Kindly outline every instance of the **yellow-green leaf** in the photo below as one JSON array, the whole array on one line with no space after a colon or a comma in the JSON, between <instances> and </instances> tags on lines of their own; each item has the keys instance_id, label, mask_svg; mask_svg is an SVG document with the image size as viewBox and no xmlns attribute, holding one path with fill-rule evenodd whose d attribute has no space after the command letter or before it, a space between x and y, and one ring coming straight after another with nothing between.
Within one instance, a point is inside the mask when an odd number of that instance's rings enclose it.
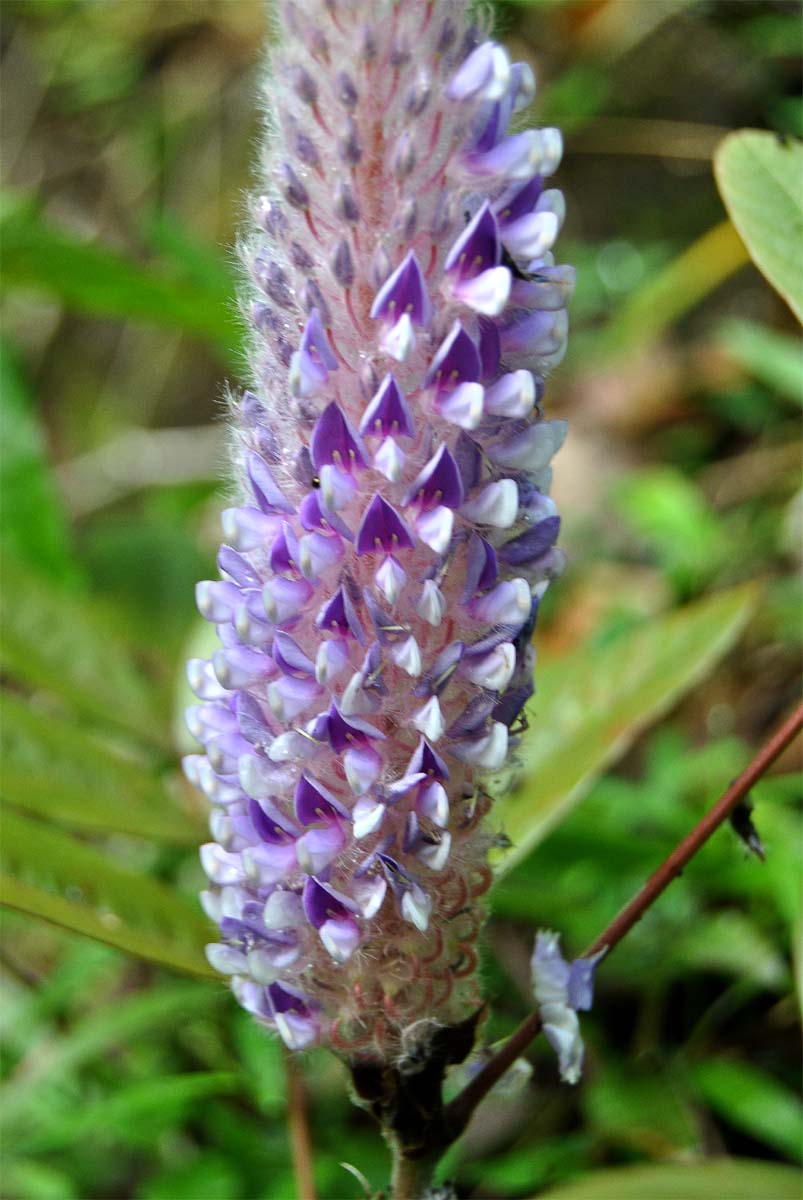
<instances>
[{"instance_id":1,"label":"yellow-green leaf","mask_svg":"<svg viewBox=\"0 0 803 1200\"><path fill-rule=\"evenodd\" d=\"M57 589L47 580L6 555L3 564L3 586L0 590L0 618L4 632L0 648L0 664L11 677L22 684L58 695L76 710L143 735L157 743L165 738L154 692L143 677L126 642L88 599Z\"/></svg>"},{"instance_id":2,"label":"yellow-green leaf","mask_svg":"<svg viewBox=\"0 0 803 1200\"><path fill-rule=\"evenodd\" d=\"M799 319L803 323L803 144L790 140L783 141L774 133L756 130L741 130L730 134L721 142L715 154L714 165L717 184L732 221L757 267L787 302Z\"/></svg>"},{"instance_id":3,"label":"yellow-green leaf","mask_svg":"<svg viewBox=\"0 0 803 1200\"><path fill-rule=\"evenodd\" d=\"M124 753L108 740L59 714L51 713L11 694L3 692L0 728L0 750L3 762L3 799L27 810L75 827L133 834L151 839L191 844L198 843L201 824L197 816L179 808L151 755L141 754L135 757Z\"/></svg>"},{"instance_id":4,"label":"yellow-green leaf","mask_svg":"<svg viewBox=\"0 0 803 1200\"><path fill-rule=\"evenodd\" d=\"M540 661L536 694L528 709L532 728L521 751L522 772L518 787L497 802L496 812L513 846L500 862L497 873L503 875L523 859L589 790L598 776L623 754L644 729L708 673L739 636L756 603L757 590L747 584L710 597L630 630L604 645L583 644L565 656Z\"/></svg>"},{"instance_id":5,"label":"yellow-green leaf","mask_svg":"<svg viewBox=\"0 0 803 1200\"><path fill-rule=\"evenodd\" d=\"M195 975L214 976L202 953L211 931L199 910L166 884L113 863L108 854L40 821L8 811L4 812L0 845L0 903L85 935L145 959Z\"/></svg>"},{"instance_id":6,"label":"yellow-green leaf","mask_svg":"<svg viewBox=\"0 0 803 1200\"><path fill-rule=\"evenodd\" d=\"M723 1158L685 1165L670 1163L654 1165L613 1168L587 1175L575 1181L540 1194L537 1200L711 1200L716 1197L726 1200L755 1200L758 1196L770 1200L800 1200L800 1176L797 1170L774 1163L744 1159L729 1159Z\"/></svg>"}]
</instances>

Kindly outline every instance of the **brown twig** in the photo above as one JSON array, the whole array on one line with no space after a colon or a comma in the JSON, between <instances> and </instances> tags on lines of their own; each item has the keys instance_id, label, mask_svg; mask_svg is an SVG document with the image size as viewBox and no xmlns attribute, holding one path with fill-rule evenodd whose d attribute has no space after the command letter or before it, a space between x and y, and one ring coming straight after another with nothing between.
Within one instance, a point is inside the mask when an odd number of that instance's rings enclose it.
<instances>
[{"instance_id":1,"label":"brown twig","mask_svg":"<svg viewBox=\"0 0 803 1200\"><path fill-rule=\"evenodd\" d=\"M288 1104L288 1126L294 1175L296 1184L297 1200L316 1200L313 1170L313 1154L302 1078L296 1062L291 1051L284 1050L284 1061L287 1084Z\"/></svg>"},{"instance_id":2,"label":"brown twig","mask_svg":"<svg viewBox=\"0 0 803 1200\"><path fill-rule=\"evenodd\" d=\"M757 754L749 765L732 783L717 802L675 849L636 895L587 949L584 956L588 957L604 949L608 954L638 921L666 888L681 872L695 854L745 797L803 726L803 703L784 723Z\"/></svg>"},{"instance_id":3,"label":"brown twig","mask_svg":"<svg viewBox=\"0 0 803 1200\"><path fill-rule=\"evenodd\" d=\"M749 765L729 787L717 802L668 857L642 888L586 950L584 958L601 951L608 955L685 867L694 855L728 817L775 760L803 727L803 704L784 723L755 756ZM523 1052L541 1028L539 1014L535 1010L521 1024L484 1068L446 1108L446 1126L455 1138L459 1136L479 1103Z\"/></svg>"}]
</instances>

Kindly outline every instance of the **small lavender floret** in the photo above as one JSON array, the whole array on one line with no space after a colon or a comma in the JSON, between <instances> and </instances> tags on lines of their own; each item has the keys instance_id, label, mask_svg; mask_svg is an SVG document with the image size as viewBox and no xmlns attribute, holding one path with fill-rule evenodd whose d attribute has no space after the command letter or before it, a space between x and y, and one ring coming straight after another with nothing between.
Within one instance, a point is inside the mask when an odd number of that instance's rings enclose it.
<instances>
[{"instance_id":1,"label":"small lavender floret","mask_svg":"<svg viewBox=\"0 0 803 1200\"><path fill-rule=\"evenodd\" d=\"M534 995L538 1004L545 1035L558 1055L561 1077L565 1082L577 1083L580 1077L584 1053L584 1048L576 1012L590 1010L593 1002L593 986L595 969L604 951L589 959L577 959L569 963L563 958L559 944L559 935L548 931L538 931L531 964Z\"/></svg>"}]
</instances>

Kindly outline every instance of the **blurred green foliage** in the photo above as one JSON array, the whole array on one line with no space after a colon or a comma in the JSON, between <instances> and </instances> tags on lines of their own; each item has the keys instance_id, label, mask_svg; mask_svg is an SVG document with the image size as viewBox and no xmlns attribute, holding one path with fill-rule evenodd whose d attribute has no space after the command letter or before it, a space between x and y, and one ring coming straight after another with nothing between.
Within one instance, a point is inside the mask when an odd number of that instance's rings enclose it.
<instances>
[{"instance_id":1,"label":"blurred green foliage","mask_svg":"<svg viewBox=\"0 0 803 1200\"><path fill-rule=\"evenodd\" d=\"M175 764L183 659L199 633L192 602L194 580L212 573L225 437L217 420L226 374L236 383L241 351L231 253L256 131L253 97L265 21L257 0L6 0L3 35L4 139L2 396L3 714L4 1004L2 1008L4 1193L10 1199L285 1200L293 1195L283 1056L208 974L195 845L204 838L204 803L180 780ZM611 918L735 773L799 691L801 341L790 312L748 262L748 249L778 285L778 251L754 248L755 224L727 199L742 240L724 218L711 163L724 132L739 125L799 134L798 8L792 3L587 0L497 4L501 33L539 74L539 119L564 127L568 151L560 179L571 211L561 250L580 269L570 356L550 383L549 411L571 418L572 434L555 473L571 570L548 596L538 640L540 677L518 785L499 811L514 850L501 862L484 970L493 1007L488 1040L507 1034L529 1008L528 959L535 928L556 927L574 954ZM492 1099L441 1167L463 1196L670 1199L793 1195L800 1152L799 1048L800 790L791 754L753 795L767 863L748 858L734 835L723 830L603 967L594 1011L584 1021L589 1065L579 1088L560 1086L548 1047L534 1044L535 1079L516 1100ZM301 1058L321 1197L359 1197L350 1163L377 1189L386 1181L386 1153L369 1119L346 1100L344 1072L332 1055L316 1051ZM769 219L777 177L800 153L765 133L751 179L766 232L798 217Z\"/></svg>"}]
</instances>

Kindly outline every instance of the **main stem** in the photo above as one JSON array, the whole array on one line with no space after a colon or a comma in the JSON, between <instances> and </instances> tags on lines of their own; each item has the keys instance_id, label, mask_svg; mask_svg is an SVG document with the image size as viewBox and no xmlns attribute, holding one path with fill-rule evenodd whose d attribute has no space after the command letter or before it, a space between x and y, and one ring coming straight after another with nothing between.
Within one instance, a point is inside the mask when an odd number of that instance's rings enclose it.
<instances>
[{"instance_id":1,"label":"main stem","mask_svg":"<svg viewBox=\"0 0 803 1200\"><path fill-rule=\"evenodd\" d=\"M749 765L729 787L717 802L675 849L641 889L585 951L586 958L602 950L608 955L684 868L701 847L730 815L803 726L803 705L800 705L755 756ZM462 1132L477 1105L527 1047L541 1028L540 1016L535 1010L522 1023L485 1067L447 1107L445 1112L446 1126L455 1139Z\"/></svg>"},{"instance_id":2,"label":"main stem","mask_svg":"<svg viewBox=\"0 0 803 1200\"><path fill-rule=\"evenodd\" d=\"M438 1159L411 1159L406 1157L400 1144L397 1142L392 1144L392 1168L390 1200L422 1200L430 1183L432 1174Z\"/></svg>"}]
</instances>

